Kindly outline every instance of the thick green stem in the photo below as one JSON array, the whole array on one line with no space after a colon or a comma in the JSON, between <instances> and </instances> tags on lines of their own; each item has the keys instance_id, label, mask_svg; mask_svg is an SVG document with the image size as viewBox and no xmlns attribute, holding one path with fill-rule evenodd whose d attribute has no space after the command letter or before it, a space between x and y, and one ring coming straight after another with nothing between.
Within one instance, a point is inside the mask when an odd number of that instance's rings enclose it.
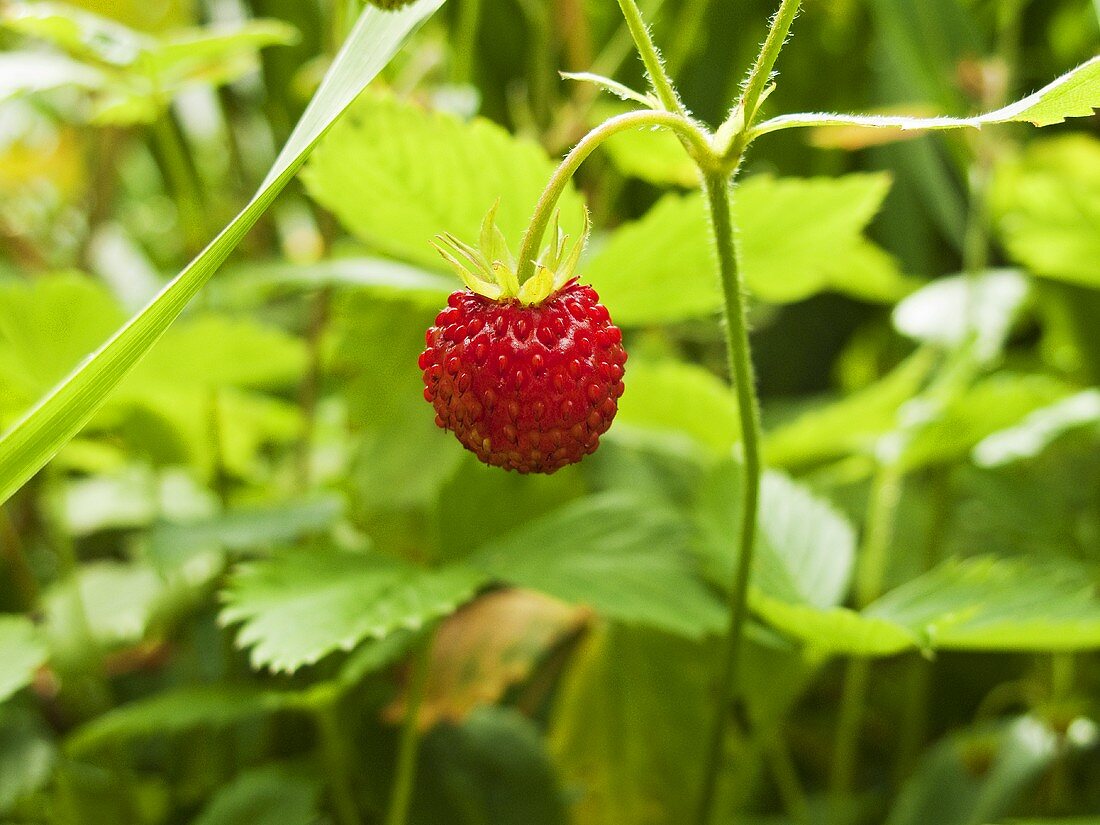
<instances>
[{"instance_id":1,"label":"thick green stem","mask_svg":"<svg viewBox=\"0 0 1100 825\"><path fill-rule=\"evenodd\" d=\"M406 825L415 780L417 756L420 736L419 713L426 693L432 645L436 634L432 630L417 652L414 659L398 753L397 769L389 808L386 819L386 825Z\"/></svg>"},{"instance_id":2,"label":"thick green stem","mask_svg":"<svg viewBox=\"0 0 1100 825\"><path fill-rule=\"evenodd\" d=\"M643 110L631 112L609 119L591 131L569 152L555 171L539 199L534 213L523 238L518 258L518 278L521 283L533 274L541 243L558 201L578 169L597 147L615 134L639 127L663 126L675 131L700 158L710 155L710 148L706 138L699 128L684 116L670 112Z\"/></svg>"},{"instance_id":3,"label":"thick green stem","mask_svg":"<svg viewBox=\"0 0 1100 825\"><path fill-rule=\"evenodd\" d=\"M683 114L685 110L662 63L661 59L643 19L635 0L619 0L619 4L630 32L658 99L667 111Z\"/></svg>"},{"instance_id":4,"label":"thick green stem","mask_svg":"<svg viewBox=\"0 0 1100 825\"><path fill-rule=\"evenodd\" d=\"M723 291L730 370L739 405L743 462L743 477L741 487L741 525L735 574L729 594L729 625L717 680L716 710L707 747L703 781L696 816L697 825L707 825L712 817L719 775L724 754L724 745L731 699L736 699L739 688L740 650L747 613L747 598L756 528L761 471L759 408L751 359L745 298L736 259L730 204L729 179L723 172L713 172L706 175L704 183L716 245Z\"/></svg>"}]
</instances>

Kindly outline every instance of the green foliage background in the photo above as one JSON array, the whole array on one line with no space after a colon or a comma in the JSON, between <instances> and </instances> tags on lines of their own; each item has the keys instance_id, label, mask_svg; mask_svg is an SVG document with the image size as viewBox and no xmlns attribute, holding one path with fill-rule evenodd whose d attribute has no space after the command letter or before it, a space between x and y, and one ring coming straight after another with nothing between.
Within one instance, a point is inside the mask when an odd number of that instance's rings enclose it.
<instances>
[{"instance_id":1,"label":"green foliage background","mask_svg":"<svg viewBox=\"0 0 1100 825\"><path fill-rule=\"evenodd\" d=\"M587 164L561 202L563 227L575 234L586 203L597 229L581 266L625 332L630 358L620 414L597 454L550 477L517 477L481 465L434 425L415 366L424 330L457 284L427 243L439 231L471 240L490 206L515 245L558 158L592 126L629 106L556 71L598 71L639 89L645 82L615 5L601 0L452 0L386 16L353 0L81 3L26 2L0 8L0 425L11 426L182 271L170 296L110 344L83 380L55 396L57 417L4 454L0 526L0 823L352 825L386 821L405 733L421 731L409 823L673 825L690 821L702 775L702 743L715 700L732 713L718 822L985 825L1008 822L1095 825L1100 806L1100 135L1095 114L1037 131L1020 123L936 136L830 129L780 131L753 144L733 202L764 410L766 463L740 695L715 697L713 678L741 516L738 409L726 377L717 274L694 168L667 131L618 135ZM1086 0L807 0L766 110L971 115L1021 97L1097 54L1100 10ZM652 0L642 5L687 105L705 122L721 122L765 33L771 0ZM1083 115L1100 102L1094 63L1065 114ZM421 713L407 714L422 657L428 660ZM76 416L83 399L109 386L104 404ZM298 155L333 122L297 178Z\"/></svg>"}]
</instances>

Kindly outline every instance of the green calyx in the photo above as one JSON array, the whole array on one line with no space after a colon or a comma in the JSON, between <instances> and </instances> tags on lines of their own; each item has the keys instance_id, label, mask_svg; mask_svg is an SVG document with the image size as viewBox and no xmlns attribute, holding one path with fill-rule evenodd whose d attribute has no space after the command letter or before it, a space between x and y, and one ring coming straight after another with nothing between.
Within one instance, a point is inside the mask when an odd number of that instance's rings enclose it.
<instances>
[{"instance_id":1,"label":"green calyx","mask_svg":"<svg viewBox=\"0 0 1100 825\"><path fill-rule=\"evenodd\" d=\"M508 247L507 241L495 221L499 201L487 213L482 223L478 247L471 246L450 233L437 235L433 245L471 291L497 301L517 300L524 305L537 305L555 293L573 278L590 229L590 221L586 210L581 237L570 246L570 237L562 231L555 215L552 242L535 263L535 274L520 284L515 259Z\"/></svg>"}]
</instances>

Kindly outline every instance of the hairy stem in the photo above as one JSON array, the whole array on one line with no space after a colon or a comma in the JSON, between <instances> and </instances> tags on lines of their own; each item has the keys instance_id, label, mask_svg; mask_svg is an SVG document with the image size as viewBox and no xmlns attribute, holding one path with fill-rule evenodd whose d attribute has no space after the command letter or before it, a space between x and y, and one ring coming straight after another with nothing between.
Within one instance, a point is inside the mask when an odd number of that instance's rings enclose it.
<instances>
[{"instance_id":1,"label":"hairy stem","mask_svg":"<svg viewBox=\"0 0 1100 825\"><path fill-rule=\"evenodd\" d=\"M685 110L664 67L635 0L619 0L619 4L630 32L658 99L667 111L684 114Z\"/></svg>"},{"instance_id":2,"label":"hairy stem","mask_svg":"<svg viewBox=\"0 0 1100 825\"><path fill-rule=\"evenodd\" d=\"M558 201L578 169L594 150L610 137L621 132L640 127L664 126L674 131L701 157L710 155L710 147L699 127L682 115L661 111L644 110L631 112L609 119L591 131L569 152L555 171L542 194L523 238L518 258L518 278L521 283L533 274L542 239Z\"/></svg>"},{"instance_id":3,"label":"hairy stem","mask_svg":"<svg viewBox=\"0 0 1100 825\"><path fill-rule=\"evenodd\" d=\"M757 105L772 75L773 68L801 5L801 0L781 0L780 6L772 20L768 34L746 81L740 102L740 107L744 114L746 124L751 124L755 117Z\"/></svg>"},{"instance_id":4,"label":"hairy stem","mask_svg":"<svg viewBox=\"0 0 1100 825\"><path fill-rule=\"evenodd\" d=\"M703 782L696 815L697 825L707 825L712 817L719 773L723 759L730 700L736 698L739 688L740 651L747 611L747 597L756 528L761 471L759 409L749 343L745 298L736 259L730 204L729 180L725 172L706 173L704 184L717 251L723 291L730 370L739 405L743 462L743 476L741 488L741 521L736 569L729 595L729 630L725 640L717 683L716 709L708 740Z\"/></svg>"},{"instance_id":5,"label":"hairy stem","mask_svg":"<svg viewBox=\"0 0 1100 825\"><path fill-rule=\"evenodd\" d=\"M426 692L434 631L430 631L427 639L422 643L415 656L399 745L397 771L385 825L406 825L415 779L417 755L420 737L419 712Z\"/></svg>"}]
</instances>

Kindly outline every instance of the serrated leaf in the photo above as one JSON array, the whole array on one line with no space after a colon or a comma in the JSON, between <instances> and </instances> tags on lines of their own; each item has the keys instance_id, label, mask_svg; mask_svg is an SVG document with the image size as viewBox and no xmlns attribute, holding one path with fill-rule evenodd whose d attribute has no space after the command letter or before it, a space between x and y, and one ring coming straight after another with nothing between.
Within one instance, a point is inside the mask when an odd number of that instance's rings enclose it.
<instances>
[{"instance_id":1,"label":"serrated leaf","mask_svg":"<svg viewBox=\"0 0 1100 825\"><path fill-rule=\"evenodd\" d=\"M910 286L880 249L876 254L861 233L878 210L891 182L884 174L855 174L837 178L774 178L762 175L749 178L734 191L733 209L739 240L739 259L746 285L754 295L766 301L782 303L800 300L823 291L838 290L869 299L904 294ZM721 307L721 293L704 205L698 193L686 196L666 195L641 219L616 230L583 269L619 324L635 325L675 321L713 314ZM854 273L868 272L868 284L862 283ZM884 261L893 269L882 270Z\"/></svg>"},{"instance_id":2,"label":"serrated leaf","mask_svg":"<svg viewBox=\"0 0 1100 825\"><path fill-rule=\"evenodd\" d=\"M0 671L0 702L4 701L17 691L29 684L36 670L46 661L48 652L33 623L25 617L14 615L0 615L0 660L5 664Z\"/></svg>"},{"instance_id":3,"label":"serrated leaf","mask_svg":"<svg viewBox=\"0 0 1100 825\"><path fill-rule=\"evenodd\" d=\"M1010 256L1037 275L1084 286L1100 288L1100 140L1081 134L1033 142L1019 157L1005 160L996 167L990 198L996 229Z\"/></svg>"},{"instance_id":4,"label":"serrated leaf","mask_svg":"<svg viewBox=\"0 0 1100 825\"><path fill-rule=\"evenodd\" d=\"M609 618L626 623L650 626L694 638L717 632L723 626L724 610L698 578L686 550L689 526L671 512L649 502L609 493L582 499L513 531L483 547L468 561L486 574L505 582L539 591L571 603L587 605Z\"/></svg>"},{"instance_id":5,"label":"serrated leaf","mask_svg":"<svg viewBox=\"0 0 1100 825\"><path fill-rule=\"evenodd\" d=\"M1037 456L1063 435L1078 429L1093 428L1100 432L1100 390L1089 389L1062 399L1048 406L1042 407L1030 413L1016 425L990 434L976 444L971 454L974 463L983 467L998 467Z\"/></svg>"},{"instance_id":6,"label":"serrated leaf","mask_svg":"<svg viewBox=\"0 0 1100 825\"><path fill-rule=\"evenodd\" d=\"M159 693L150 697L118 706L84 724L69 736L66 744L73 752L86 752L138 737L173 735L195 729L216 730L301 704L301 695L288 691L279 691L228 685L209 685L180 688Z\"/></svg>"},{"instance_id":7,"label":"serrated leaf","mask_svg":"<svg viewBox=\"0 0 1100 825\"><path fill-rule=\"evenodd\" d=\"M484 215L499 198L496 222L514 250L555 165L535 143L515 137L483 117L464 122L449 114L425 111L414 104L376 95L364 96L321 144L303 176L309 193L317 202L334 213L348 230L387 255L436 269L440 261L428 242L438 233L450 232L468 244L477 240ZM568 188L560 203L563 224L574 237L581 224L582 201L573 190Z\"/></svg>"},{"instance_id":8,"label":"serrated leaf","mask_svg":"<svg viewBox=\"0 0 1100 825\"><path fill-rule=\"evenodd\" d=\"M327 549L290 551L238 567L223 594L222 623L241 625L236 642L242 647L250 647L253 667L292 672L337 650L350 651L367 638L380 639L399 629L416 629L453 611L471 597L484 581L484 575L462 565L430 570L375 553L354 553Z\"/></svg>"},{"instance_id":9,"label":"serrated leaf","mask_svg":"<svg viewBox=\"0 0 1100 825\"><path fill-rule=\"evenodd\" d=\"M865 615L910 628L919 635L922 646L943 649L1019 651L1068 651L1100 648L1100 597L1097 593L1094 573L1071 562L1051 559L981 557L959 561L953 560L883 596L867 608Z\"/></svg>"},{"instance_id":10,"label":"serrated leaf","mask_svg":"<svg viewBox=\"0 0 1100 825\"><path fill-rule=\"evenodd\" d=\"M810 126L818 127L827 126L882 128L909 130L938 130L968 127L979 128L985 125L1013 122L1029 122L1037 126L1046 126L1063 122L1067 118L1091 116L1096 108L1100 108L1100 57L1095 57L1065 74L1033 94L998 110L967 118L943 117L918 118L883 115L848 115L824 113L807 113L782 115L759 124L751 132L756 136L783 129Z\"/></svg>"},{"instance_id":11,"label":"serrated leaf","mask_svg":"<svg viewBox=\"0 0 1100 825\"><path fill-rule=\"evenodd\" d=\"M412 30L437 9L443 0L421 0L396 12L385 12L370 5L363 11L342 49L256 195L244 209L166 288L63 381L40 400L37 406L0 437L0 502L7 499L85 425L109 394L173 322L269 206L304 161L319 138L391 58Z\"/></svg>"}]
</instances>

